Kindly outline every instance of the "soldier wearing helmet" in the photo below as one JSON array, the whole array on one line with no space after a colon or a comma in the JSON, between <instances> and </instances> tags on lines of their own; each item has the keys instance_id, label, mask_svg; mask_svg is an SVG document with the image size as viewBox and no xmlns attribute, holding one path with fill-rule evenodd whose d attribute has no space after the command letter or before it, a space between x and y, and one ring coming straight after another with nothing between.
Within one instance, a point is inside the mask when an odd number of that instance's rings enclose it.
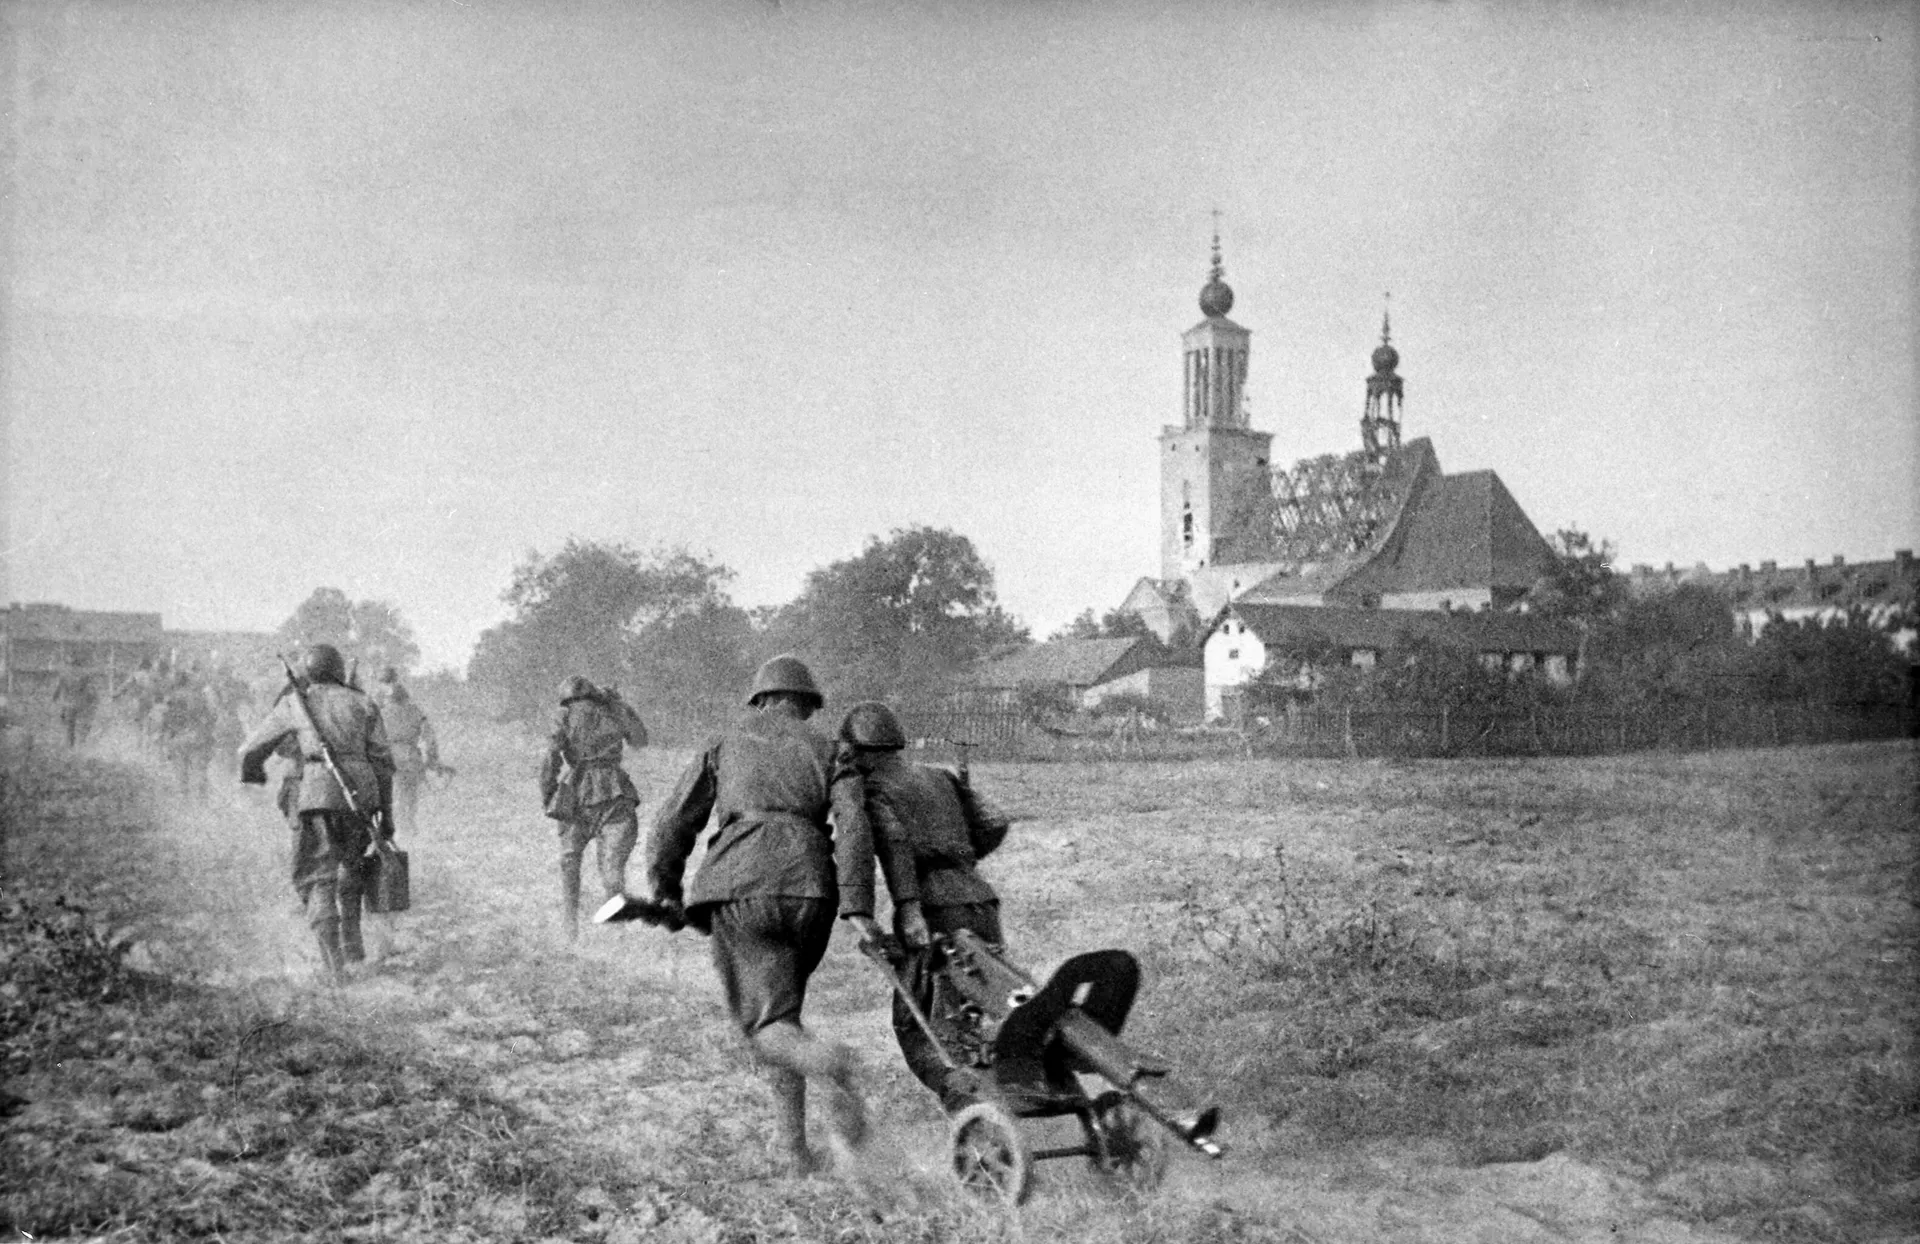
<instances>
[{"instance_id":1,"label":"soldier wearing helmet","mask_svg":"<svg viewBox=\"0 0 1920 1244\"><path fill-rule=\"evenodd\" d=\"M347 685L345 665L338 650L324 643L312 646L305 661L304 712L294 694L279 698L239 749L242 784L266 784L265 761L290 738L296 742L302 762L293 834L293 881L315 933L328 974L338 980L347 964L365 960L360 924L362 889L359 862L371 847L375 824L367 814L376 814L381 832L391 836L391 787L393 761L379 709L371 698ZM351 793L351 798L322 759L323 738Z\"/></svg>"},{"instance_id":2,"label":"soldier wearing helmet","mask_svg":"<svg viewBox=\"0 0 1920 1244\"><path fill-rule=\"evenodd\" d=\"M769 1075L775 1103L777 1142L786 1169L798 1174L817 1168L805 1134L805 1100L809 1081L827 1095L833 1147L843 1151L863 1141L867 1124L850 1049L811 1037L800 1021L807 983L827 949L836 913L873 935L874 846L864 813L860 780L845 750L808 723L824 699L807 666L794 656L778 656L761 665L749 691L747 711L696 756L654 819L647 865L655 902L683 905L688 922L711 935L713 957L734 1020ZM685 863L710 819L713 827L704 863L683 896ZM896 905L908 911L918 896L895 889ZM903 919L908 933L924 944L924 930ZM884 860L890 882L899 882L892 864Z\"/></svg>"},{"instance_id":3,"label":"soldier wearing helmet","mask_svg":"<svg viewBox=\"0 0 1920 1244\"><path fill-rule=\"evenodd\" d=\"M907 741L896 715L885 703L867 702L852 706L841 725L840 737L851 749L864 780L865 806L876 844L908 859L926 927L934 936L967 929L997 947L1003 943L998 895L976 869L977 862L1002 845L1010 820L974 791L970 782L943 768L907 762L901 754ZM949 1114L972 1104L972 1098L948 1080L949 1069L903 999L894 996L892 1023L905 1061L918 1079L938 1096ZM959 1035L962 1012L958 999L944 995L934 947L908 948L902 974L925 1016ZM964 1049L964 1037L952 1043Z\"/></svg>"},{"instance_id":4,"label":"soldier wearing helmet","mask_svg":"<svg viewBox=\"0 0 1920 1244\"><path fill-rule=\"evenodd\" d=\"M622 764L625 747L644 748L649 742L646 728L637 712L615 690L602 691L582 676L569 677L560 688L560 708L550 732L548 749L539 779L542 802L558 822L562 922L569 941L576 936L584 850L595 843L597 868L605 897L623 893L626 866L637 842L639 791Z\"/></svg>"},{"instance_id":5,"label":"soldier wearing helmet","mask_svg":"<svg viewBox=\"0 0 1920 1244\"><path fill-rule=\"evenodd\" d=\"M428 771L437 769L440 764L437 738L430 721L416 703L394 667L386 666L376 680L376 698L380 705L395 763L394 796L395 828L411 835L415 829L419 794Z\"/></svg>"}]
</instances>

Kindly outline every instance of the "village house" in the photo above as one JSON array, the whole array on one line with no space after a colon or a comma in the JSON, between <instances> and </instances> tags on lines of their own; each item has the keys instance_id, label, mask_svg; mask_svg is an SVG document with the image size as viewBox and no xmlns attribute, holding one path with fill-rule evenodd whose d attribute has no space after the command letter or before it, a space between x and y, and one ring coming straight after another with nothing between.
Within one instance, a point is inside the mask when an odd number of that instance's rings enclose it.
<instances>
[{"instance_id":1,"label":"village house","mask_svg":"<svg viewBox=\"0 0 1920 1244\"><path fill-rule=\"evenodd\" d=\"M1150 635L1118 638L1056 639L1014 652L991 662L977 672L973 681L979 689L1002 692L1007 700L1033 690L1053 690L1075 708L1097 712L1103 703L1119 695L1137 695L1162 706L1171 720L1184 725L1198 720L1202 694L1202 672L1197 653L1172 651Z\"/></svg>"},{"instance_id":2,"label":"village house","mask_svg":"<svg viewBox=\"0 0 1920 1244\"><path fill-rule=\"evenodd\" d=\"M1451 611L1261 604L1242 601L1225 607L1204 642L1205 706L1208 719L1238 719L1246 687L1265 671L1274 655L1310 651L1329 654L1332 660L1372 669L1389 654L1420 643L1474 653L1488 669L1518 674L1532 670L1559 686L1571 683L1577 670L1579 634L1572 626L1524 613Z\"/></svg>"}]
</instances>

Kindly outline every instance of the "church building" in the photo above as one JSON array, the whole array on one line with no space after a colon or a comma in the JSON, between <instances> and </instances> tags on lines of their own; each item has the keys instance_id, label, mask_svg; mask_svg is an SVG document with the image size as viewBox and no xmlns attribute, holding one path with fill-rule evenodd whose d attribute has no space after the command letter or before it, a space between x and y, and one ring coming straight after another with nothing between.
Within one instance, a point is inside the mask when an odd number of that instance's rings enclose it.
<instances>
[{"instance_id":1,"label":"church building","mask_svg":"<svg viewBox=\"0 0 1920 1244\"><path fill-rule=\"evenodd\" d=\"M1372 356L1373 374L1366 379L1359 448L1274 467L1271 432L1252 429L1244 398L1250 367L1250 331L1228 318L1235 296L1224 280L1217 234L1209 277L1199 296L1203 319L1183 334L1183 422L1163 429L1160 441L1161 507L1160 575L1140 581L1123 604L1165 640L1181 627L1208 624L1229 602L1427 610L1505 610L1514 608L1554 562L1554 553L1497 475L1489 469L1448 475L1429 439L1401 440L1405 387L1387 321Z\"/></svg>"},{"instance_id":2,"label":"church building","mask_svg":"<svg viewBox=\"0 0 1920 1244\"><path fill-rule=\"evenodd\" d=\"M1161 640L1202 639L1220 624L1231 605L1329 609L1328 619L1358 610L1495 613L1514 610L1555 563L1555 554L1494 471L1447 474L1428 438L1401 439L1405 387L1387 319L1366 380L1358 448L1274 466L1271 433L1251 427L1245 399L1251 356L1251 331L1228 318L1235 297L1224 279L1218 235L1214 235L1211 270L1198 298L1203 319L1183 334L1183 419L1160 435L1160 575L1140 580L1120 607L1137 615ZM1214 671L1208 671L1209 708L1219 703Z\"/></svg>"}]
</instances>

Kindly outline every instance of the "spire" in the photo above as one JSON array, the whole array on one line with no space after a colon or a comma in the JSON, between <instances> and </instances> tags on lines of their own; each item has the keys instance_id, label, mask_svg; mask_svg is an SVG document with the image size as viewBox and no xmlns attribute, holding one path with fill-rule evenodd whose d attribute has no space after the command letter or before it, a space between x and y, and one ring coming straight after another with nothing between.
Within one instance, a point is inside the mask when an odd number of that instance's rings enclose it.
<instances>
[{"instance_id":1,"label":"spire","mask_svg":"<svg viewBox=\"0 0 1920 1244\"><path fill-rule=\"evenodd\" d=\"M1232 289L1225 283L1219 229L1220 211L1216 207L1213 211L1214 221L1209 278L1200 295L1199 302L1202 313L1210 318L1223 317L1230 311L1233 303Z\"/></svg>"},{"instance_id":2,"label":"spire","mask_svg":"<svg viewBox=\"0 0 1920 1244\"><path fill-rule=\"evenodd\" d=\"M1370 355L1374 373L1366 381L1367 396L1361 426L1364 449L1370 460L1378 464L1400 445L1401 408L1404 396L1404 381L1396 372L1400 356L1390 342L1390 308L1383 312L1381 343ZM1384 296L1390 301L1390 293Z\"/></svg>"}]
</instances>

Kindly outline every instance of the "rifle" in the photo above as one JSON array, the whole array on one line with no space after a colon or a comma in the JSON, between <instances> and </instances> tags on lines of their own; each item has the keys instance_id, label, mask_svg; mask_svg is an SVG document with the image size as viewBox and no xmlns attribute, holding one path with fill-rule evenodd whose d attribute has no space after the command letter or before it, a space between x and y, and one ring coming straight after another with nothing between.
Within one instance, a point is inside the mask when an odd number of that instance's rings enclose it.
<instances>
[{"instance_id":1,"label":"rifle","mask_svg":"<svg viewBox=\"0 0 1920 1244\"><path fill-rule=\"evenodd\" d=\"M310 711L301 682L284 654L278 654L289 681L288 692L305 724L313 733L318 742L322 764L340 787L352 813L369 820L373 819L360 808L352 787L340 767L330 744Z\"/></svg>"}]
</instances>

